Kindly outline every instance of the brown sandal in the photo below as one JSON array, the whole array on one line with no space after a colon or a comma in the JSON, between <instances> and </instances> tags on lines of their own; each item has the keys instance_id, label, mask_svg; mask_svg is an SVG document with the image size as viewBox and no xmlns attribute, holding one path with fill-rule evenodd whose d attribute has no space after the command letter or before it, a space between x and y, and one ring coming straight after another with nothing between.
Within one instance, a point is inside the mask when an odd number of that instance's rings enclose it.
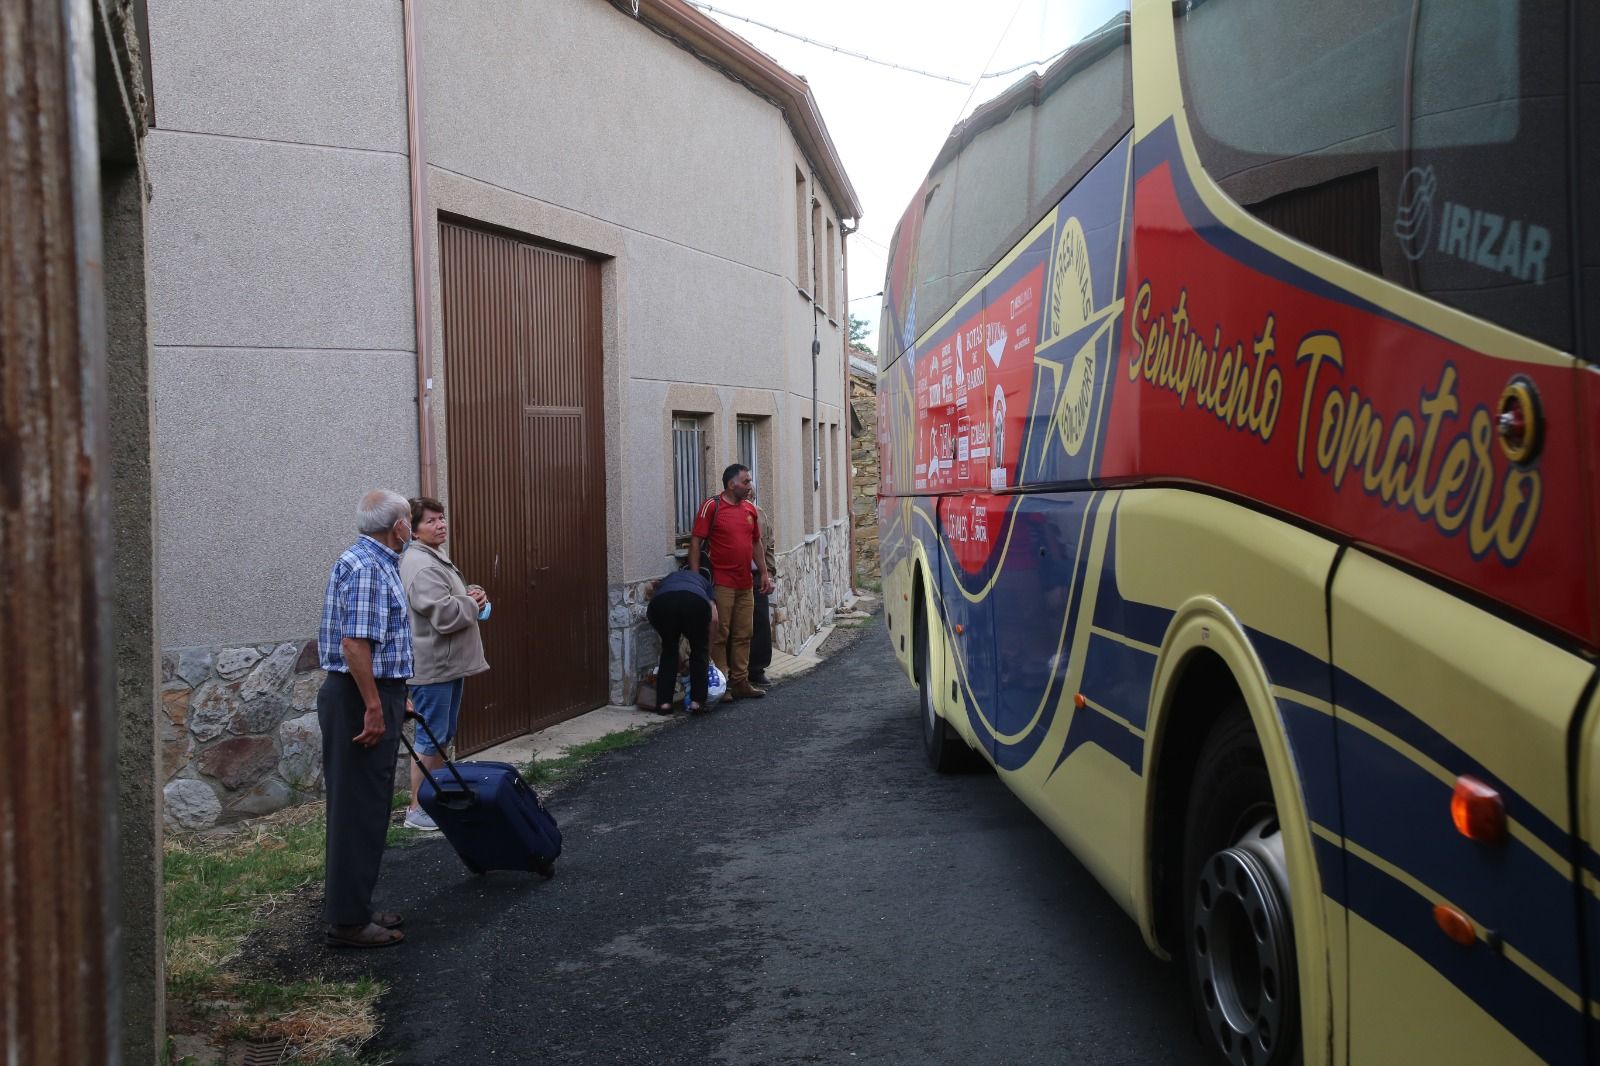
<instances>
[{"instance_id":1,"label":"brown sandal","mask_svg":"<svg viewBox=\"0 0 1600 1066\"><path fill-rule=\"evenodd\" d=\"M404 941L404 934L398 930L385 928L375 923L370 923L364 926L330 926L325 933L326 946L344 948L381 948L395 945Z\"/></svg>"},{"instance_id":2,"label":"brown sandal","mask_svg":"<svg viewBox=\"0 0 1600 1066\"><path fill-rule=\"evenodd\" d=\"M375 912L372 917L372 923L389 930L400 929L404 923L403 915L394 912Z\"/></svg>"}]
</instances>

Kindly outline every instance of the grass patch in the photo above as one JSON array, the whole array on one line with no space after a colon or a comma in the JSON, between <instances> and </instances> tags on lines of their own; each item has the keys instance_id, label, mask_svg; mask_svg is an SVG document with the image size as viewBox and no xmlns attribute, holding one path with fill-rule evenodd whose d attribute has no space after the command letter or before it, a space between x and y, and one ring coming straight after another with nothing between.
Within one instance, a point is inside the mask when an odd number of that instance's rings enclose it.
<instances>
[{"instance_id":1,"label":"grass patch","mask_svg":"<svg viewBox=\"0 0 1600 1066\"><path fill-rule=\"evenodd\" d=\"M642 742L646 736L643 731L635 728L612 733L592 741L574 746L555 759L531 761L522 771L524 778L535 787L549 788L572 778L605 753L629 747Z\"/></svg>"},{"instance_id":2,"label":"grass patch","mask_svg":"<svg viewBox=\"0 0 1600 1066\"><path fill-rule=\"evenodd\" d=\"M276 908L322 878L324 869L324 816L319 803L289 809L220 839L169 834L164 846L163 873L166 944L166 980L169 1016L185 1021L185 1028L227 1039L285 1039L296 1051L296 1062L359 1064L359 1049L375 1032L377 1000L385 990L382 984L368 978L342 982L317 979L294 982L244 975L234 965L244 939Z\"/></svg>"}]
</instances>

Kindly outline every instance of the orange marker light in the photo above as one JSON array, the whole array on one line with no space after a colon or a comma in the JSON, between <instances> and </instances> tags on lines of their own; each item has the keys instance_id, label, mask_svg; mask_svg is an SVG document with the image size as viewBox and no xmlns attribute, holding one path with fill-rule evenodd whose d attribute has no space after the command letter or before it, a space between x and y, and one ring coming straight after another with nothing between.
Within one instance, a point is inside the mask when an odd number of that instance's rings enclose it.
<instances>
[{"instance_id":1,"label":"orange marker light","mask_svg":"<svg viewBox=\"0 0 1600 1066\"><path fill-rule=\"evenodd\" d=\"M959 623L955 625L955 632L959 635L964 634L964 625Z\"/></svg>"},{"instance_id":2,"label":"orange marker light","mask_svg":"<svg viewBox=\"0 0 1600 1066\"><path fill-rule=\"evenodd\" d=\"M1470 946L1476 941L1476 932L1470 919L1456 909L1440 904L1433 908L1434 918L1439 927L1452 941L1463 946Z\"/></svg>"},{"instance_id":3,"label":"orange marker light","mask_svg":"<svg viewBox=\"0 0 1600 1066\"><path fill-rule=\"evenodd\" d=\"M1077 693L1074 698L1074 704L1077 709L1082 709L1086 707L1087 703L1086 697L1081 693Z\"/></svg>"},{"instance_id":4,"label":"orange marker light","mask_svg":"<svg viewBox=\"0 0 1600 1066\"><path fill-rule=\"evenodd\" d=\"M1497 791L1472 776L1463 775L1457 778L1451 801L1451 816L1456 829L1467 838L1484 843L1498 843L1504 838L1506 830L1506 817L1503 801Z\"/></svg>"}]
</instances>

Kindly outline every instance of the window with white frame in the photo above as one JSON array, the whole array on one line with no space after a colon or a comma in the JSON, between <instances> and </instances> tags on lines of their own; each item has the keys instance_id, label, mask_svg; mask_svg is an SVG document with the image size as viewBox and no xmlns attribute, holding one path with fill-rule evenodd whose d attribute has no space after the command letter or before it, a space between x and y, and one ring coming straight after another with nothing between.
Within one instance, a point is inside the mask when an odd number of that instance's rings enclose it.
<instances>
[{"instance_id":1,"label":"window with white frame","mask_svg":"<svg viewBox=\"0 0 1600 1066\"><path fill-rule=\"evenodd\" d=\"M675 536L684 537L690 535L698 505L706 497L704 465L705 451L705 431L700 419L692 416L674 415L672 422L672 441L675 511Z\"/></svg>"},{"instance_id":2,"label":"window with white frame","mask_svg":"<svg viewBox=\"0 0 1600 1066\"><path fill-rule=\"evenodd\" d=\"M749 468L752 480L759 484L760 467L758 462L757 433L758 428L756 420L751 418L738 418L736 422L737 450L737 462Z\"/></svg>"}]
</instances>

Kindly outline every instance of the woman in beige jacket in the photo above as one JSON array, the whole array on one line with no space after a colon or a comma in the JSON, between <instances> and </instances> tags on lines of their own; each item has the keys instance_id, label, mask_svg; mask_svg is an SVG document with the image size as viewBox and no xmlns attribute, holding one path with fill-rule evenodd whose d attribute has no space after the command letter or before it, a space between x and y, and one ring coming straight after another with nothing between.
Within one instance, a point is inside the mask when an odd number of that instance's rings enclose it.
<instances>
[{"instance_id":1,"label":"woman in beige jacket","mask_svg":"<svg viewBox=\"0 0 1600 1066\"><path fill-rule=\"evenodd\" d=\"M414 538L400 558L399 568L410 611L414 652L414 674L410 681L414 709L436 736L440 746L433 745L426 731L417 729L416 752L430 769L443 769L444 751L456 735L465 677L488 670L479 631L480 616L487 617L488 597L480 586L467 584L443 548L448 535L444 505L436 499L423 497L411 500ZM404 825L417 830L437 830L437 825L417 804L424 773L414 761L411 770L411 798Z\"/></svg>"}]
</instances>

